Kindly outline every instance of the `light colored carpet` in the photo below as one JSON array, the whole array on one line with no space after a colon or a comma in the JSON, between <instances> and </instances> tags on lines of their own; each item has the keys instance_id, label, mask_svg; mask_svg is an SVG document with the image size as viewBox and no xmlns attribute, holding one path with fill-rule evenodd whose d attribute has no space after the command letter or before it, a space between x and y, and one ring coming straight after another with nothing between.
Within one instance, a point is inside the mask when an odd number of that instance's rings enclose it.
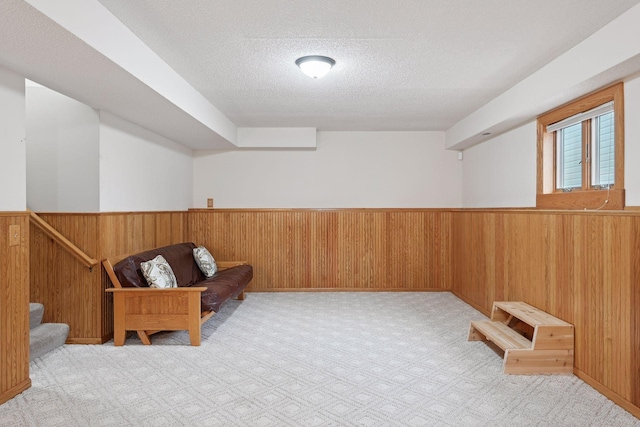
<instances>
[{"instance_id":1,"label":"light colored carpet","mask_svg":"<svg viewBox=\"0 0 640 427\"><path fill-rule=\"evenodd\" d=\"M187 332L163 333L153 336L154 346L142 346L137 337L130 337L124 347L113 347L112 342L100 346L66 345L31 363L32 388L0 407L0 426L411 426L520 426L640 426L640 421L574 376L511 376L502 374L502 359L484 343L466 341L469 321L484 316L449 293L249 293L244 302L232 301L204 326L202 347L189 347Z\"/></svg>"}]
</instances>

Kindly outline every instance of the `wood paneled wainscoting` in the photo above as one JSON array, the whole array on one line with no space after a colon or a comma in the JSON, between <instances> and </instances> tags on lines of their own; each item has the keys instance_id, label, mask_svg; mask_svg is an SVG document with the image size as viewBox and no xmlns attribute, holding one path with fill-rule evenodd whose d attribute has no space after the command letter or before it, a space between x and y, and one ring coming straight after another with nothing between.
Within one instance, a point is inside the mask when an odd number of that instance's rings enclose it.
<instances>
[{"instance_id":1,"label":"wood paneled wainscoting","mask_svg":"<svg viewBox=\"0 0 640 427\"><path fill-rule=\"evenodd\" d=\"M27 212L1 212L0 217L0 405L4 402L30 387L31 383L29 376L29 217Z\"/></svg>"},{"instance_id":2,"label":"wood paneled wainscoting","mask_svg":"<svg viewBox=\"0 0 640 427\"><path fill-rule=\"evenodd\" d=\"M100 344L111 338L113 334L113 320L112 297L103 290L112 286L100 265L91 270L84 266L37 227L31 226L30 265L31 301L43 303L45 307L44 322L65 323L71 327L67 342L79 344ZM179 242L185 241L187 228L187 212L138 212L134 213L42 213L38 215L90 256L99 260L117 255L131 253Z\"/></svg>"},{"instance_id":3,"label":"wood paneled wainscoting","mask_svg":"<svg viewBox=\"0 0 640 427\"><path fill-rule=\"evenodd\" d=\"M70 240L97 260L187 240L206 245L218 259L245 259L255 266L255 276L248 291L404 291L449 290L487 314L494 300L521 300L575 325L575 373L623 407L640 417L640 234L640 211L604 212L517 210L406 209L198 209L187 212L162 212L40 215ZM112 302L103 290L111 285L98 268L92 273L36 229L31 228L31 299L45 304L45 321L67 323L72 327L69 342L100 343L112 336Z\"/></svg>"},{"instance_id":4,"label":"wood paneled wainscoting","mask_svg":"<svg viewBox=\"0 0 640 427\"><path fill-rule=\"evenodd\" d=\"M640 418L640 212L576 212L463 210L452 212L452 286L454 293L488 315L493 301L521 300L575 325L575 374Z\"/></svg>"},{"instance_id":5,"label":"wood paneled wainscoting","mask_svg":"<svg viewBox=\"0 0 640 427\"><path fill-rule=\"evenodd\" d=\"M352 209L330 210L295 209L204 209L189 211L189 236L191 241L207 246L217 259L244 259L254 266L254 278L247 291L308 291L312 290L383 291L407 291L448 290L450 281L448 262L449 247L450 211L433 209Z\"/></svg>"}]
</instances>

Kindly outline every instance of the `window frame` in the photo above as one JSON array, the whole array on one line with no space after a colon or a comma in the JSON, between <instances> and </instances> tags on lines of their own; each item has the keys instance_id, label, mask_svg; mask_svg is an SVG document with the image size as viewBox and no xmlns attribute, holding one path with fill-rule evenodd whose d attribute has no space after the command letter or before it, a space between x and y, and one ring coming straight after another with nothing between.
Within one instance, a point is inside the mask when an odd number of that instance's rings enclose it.
<instances>
[{"instance_id":1,"label":"window frame","mask_svg":"<svg viewBox=\"0 0 640 427\"><path fill-rule=\"evenodd\" d=\"M536 207L542 209L595 209L618 210L624 209L625 202L624 175L624 86L621 82L582 97L541 115L537 120L537 178ZM547 132L547 126L553 124L580 113L586 112L613 100L615 142L614 143L614 185L607 189L594 188L591 184L591 163L585 162L585 156L589 155L589 160L593 162L593 155L585 152L583 143L583 164L582 186L570 192L564 192L560 189L556 189L556 132ZM582 121L583 132L588 134L582 137L591 139L591 121ZM592 146L587 148L592 151Z\"/></svg>"}]
</instances>

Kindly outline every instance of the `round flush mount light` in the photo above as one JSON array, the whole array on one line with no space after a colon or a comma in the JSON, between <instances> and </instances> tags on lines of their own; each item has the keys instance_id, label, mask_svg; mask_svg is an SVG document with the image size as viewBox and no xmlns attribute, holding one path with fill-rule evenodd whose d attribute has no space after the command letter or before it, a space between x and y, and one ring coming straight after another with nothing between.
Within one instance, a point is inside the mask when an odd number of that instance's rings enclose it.
<instances>
[{"instance_id":1,"label":"round flush mount light","mask_svg":"<svg viewBox=\"0 0 640 427\"><path fill-rule=\"evenodd\" d=\"M313 55L309 56L306 56L299 58L295 61L296 64L302 71L306 75L313 78L320 78L327 74L331 68L336 64L334 59L324 56Z\"/></svg>"}]
</instances>

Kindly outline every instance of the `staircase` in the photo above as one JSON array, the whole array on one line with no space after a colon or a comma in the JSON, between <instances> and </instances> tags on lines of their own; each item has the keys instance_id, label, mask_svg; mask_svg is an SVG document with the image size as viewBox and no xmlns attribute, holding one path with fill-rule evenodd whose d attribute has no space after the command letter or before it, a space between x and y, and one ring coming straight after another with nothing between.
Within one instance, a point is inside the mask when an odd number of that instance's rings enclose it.
<instances>
[{"instance_id":1,"label":"staircase","mask_svg":"<svg viewBox=\"0 0 640 427\"><path fill-rule=\"evenodd\" d=\"M41 323L44 312L44 305L37 303L30 303L30 362L64 344L69 333L69 325L60 323Z\"/></svg>"}]
</instances>

